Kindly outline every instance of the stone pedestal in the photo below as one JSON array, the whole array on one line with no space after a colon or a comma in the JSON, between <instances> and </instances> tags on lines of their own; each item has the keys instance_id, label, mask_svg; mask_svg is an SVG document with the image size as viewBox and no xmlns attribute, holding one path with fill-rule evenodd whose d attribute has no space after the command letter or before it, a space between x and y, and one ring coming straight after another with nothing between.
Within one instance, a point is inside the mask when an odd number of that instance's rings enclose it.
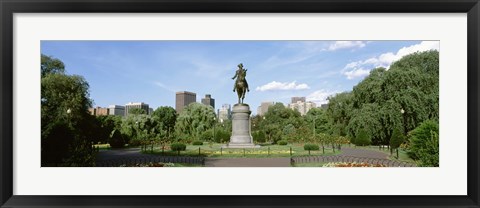
<instances>
[{"instance_id":1,"label":"stone pedestal","mask_svg":"<svg viewBox=\"0 0 480 208\"><path fill-rule=\"evenodd\" d=\"M251 112L249 106L246 104L234 104L232 111L232 135L229 142L225 148L257 148L261 146L253 144L253 139L251 135L251 121L250 116Z\"/></svg>"}]
</instances>

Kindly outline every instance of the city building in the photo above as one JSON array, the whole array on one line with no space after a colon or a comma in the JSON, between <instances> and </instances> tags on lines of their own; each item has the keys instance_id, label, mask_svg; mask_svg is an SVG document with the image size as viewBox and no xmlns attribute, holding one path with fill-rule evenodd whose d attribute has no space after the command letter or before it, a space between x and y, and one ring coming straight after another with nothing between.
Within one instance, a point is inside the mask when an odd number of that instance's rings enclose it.
<instances>
[{"instance_id":1,"label":"city building","mask_svg":"<svg viewBox=\"0 0 480 208\"><path fill-rule=\"evenodd\" d=\"M125 116L128 116L130 111L133 109L138 108L143 109L148 115L149 111L149 105L142 102L138 102L136 103L130 102L125 105Z\"/></svg>"},{"instance_id":2,"label":"city building","mask_svg":"<svg viewBox=\"0 0 480 208\"><path fill-rule=\"evenodd\" d=\"M152 109L154 108L149 108L148 115L152 115L154 110Z\"/></svg>"},{"instance_id":3,"label":"city building","mask_svg":"<svg viewBox=\"0 0 480 208\"><path fill-rule=\"evenodd\" d=\"M223 103L222 108L218 109L218 113L217 113L219 121L223 121L231 119L231 105L229 104L224 104Z\"/></svg>"},{"instance_id":4,"label":"city building","mask_svg":"<svg viewBox=\"0 0 480 208\"><path fill-rule=\"evenodd\" d=\"M109 110L108 108L104 108L96 106L98 107L94 108L90 108L88 109L91 115L99 116L102 115L109 115Z\"/></svg>"},{"instance_id":5,"label":"city building","mask_svg":"<svg viewBox=\"0 0 480 208\"><path fill-rule=\"evenodd\" d=\"M319 106L323 109L327 109L328 108L328 104L321 104L321 106Z\"/></svg>"},{"instance_id":6,"label":"city building","mask_svg":"<svg viewBox=\"0 0 480 208\"><path fill-rule=\"evenodd\" d=\"M117 105L111 105L108 107L109 113L109 115L112 115L125 116L125 106Z\"/></svg>"},{"instance_id":7,"label":"city building","mask_svg":"<svg viewBox=\"0 0 480 208\"><path fill-rule=\"evenodd\" d=\"M201 102L202 104L212 106L214 110L215 108L215 99L211 98L211 95L210 94L206 94L204 99L203 97L201 100Z\"/></svg>"},{"instance_id":8,"label":"city building","mask_svg":"<svg viewBox=\"0 0 480 208\"><path fill-rule=\"evenodd\" d=\"M267 112L269 107L274 105L274 102L262 102L260 106L257 109L257 114L259 115L263 115Z\"/></svg>"},{"instance_id":9,"label":"city building","mask_svg":"<svg viewBox=\"0 0 480 208\"><path fill-rule=\"evenodd\" d=\"M179 114L183 111L184 107L192 103L196 102L196 93L185 91L179 91L181 92L176 92L176 101L175 108L177 113Z\"/></svg>"},{"instance_id":10,"label":"city building","mask_svg":"<svg viewBox=\"0 0 480 208\"><path fill-rule=\"evenodd\" d=\"M305 102L306 102L306 97L292 97L291 99L291 103L297 103L298 101Z\"/></svg>"},{"instance_id":11,"label":"city building","mask_svg":"<svg viewBox=\"0 0 480 208\"><path fill-rule=\"evenodd\" d=\"M302 116L306 114L309 110L316 107L316 104L314 102L306 101L308 102L298 101L296 103L292 103L288 105L288 107L294 110L297 110Z\"/></svg>"}]
</instances>

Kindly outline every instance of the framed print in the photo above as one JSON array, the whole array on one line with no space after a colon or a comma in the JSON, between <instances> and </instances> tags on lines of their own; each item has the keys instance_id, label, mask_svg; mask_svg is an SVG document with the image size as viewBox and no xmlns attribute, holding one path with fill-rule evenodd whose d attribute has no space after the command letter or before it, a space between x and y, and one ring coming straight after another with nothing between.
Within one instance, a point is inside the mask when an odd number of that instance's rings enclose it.
<instances>
[{"instance_id":1,"label":"framed print","mask_svg":"<svg viewBox=\"0 0 480 208\"><path fill-rule=\"evenodd\" d=\"M339 1L206 1L39 1L1 1L1 122L1 207L101 207L105 206L192 207L348 207L365 206L432 207L436 206L479 207L478 138L478 37L479 1Z\"/></svg>"}]
</instances>

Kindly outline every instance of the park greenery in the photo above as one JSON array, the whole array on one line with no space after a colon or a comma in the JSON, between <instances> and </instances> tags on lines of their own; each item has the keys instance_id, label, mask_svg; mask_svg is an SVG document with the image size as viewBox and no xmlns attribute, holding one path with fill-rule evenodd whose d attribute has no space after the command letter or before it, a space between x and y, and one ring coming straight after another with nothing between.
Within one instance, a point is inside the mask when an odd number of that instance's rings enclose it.
<instances>
[{"instance_id":1,"label":"park greenery","mask_svg":"<svg viewBox=\"0 0 480 208\"><path fill-rule=\"evenodd\" d=\"M350 91L339 93L328 98L328 108L313 108L303 116L297 111L286 107L281 103L277 103L270 107L264 115L256 115L251 118L252 134L255 143L263 146L274 145L279 148L288 148L295 147L295 151L312 151L334 153L339 151L343 145L353 145L361 147L373 145L389 147L391 153L400 149L403 157L404 152L420 166L439 166L439 53L433 50L405 56L387 68L376 68L371 70L370 74ZM142 109L133 109L127 117L113 116L93 116L87 113L93 102L89 97L89 84L82 76L66 74L64 62L52 57L41 55L41 82L42 166L93 166L95 162L95 149L92 144L110 144L111 149L138 146L145 152L158 152L167 150L179 155L181 151L195 151L200 147L215 152L230 139L232 126L231 120L218 120L212 107L197 103L190 104L178 115L173 107L165 106L159 107L149 114ZM282 149L287 154L289 149Z\"/></svg>"}]
</instances>

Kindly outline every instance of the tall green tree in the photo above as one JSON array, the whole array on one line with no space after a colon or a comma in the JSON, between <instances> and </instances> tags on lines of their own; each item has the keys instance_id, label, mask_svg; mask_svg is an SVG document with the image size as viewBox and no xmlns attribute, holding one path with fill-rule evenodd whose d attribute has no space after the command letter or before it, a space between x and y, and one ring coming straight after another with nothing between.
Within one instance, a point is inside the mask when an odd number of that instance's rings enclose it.
<instances>
[{"instance_id":1,"label":"tall green tree","mask_svg":"<svg viewBox=\"0 0 480 208\"><path fill-rule=\"evenodd\" d=\"M380 117L379 108L381 107L376 103L368 103L370 104L365 104L359 109L355 109L352 114L351 119L347 127L349 136L354 137L358 139L357 133L361 131L366 131L369 136L370 141L374 143L380 143L383 133L382 128L379 117Z\"/></svg>"},{"instance_id":2,"label":"tall green tree","mask_svg":"<svg viewBox=\"0 0 480 208\"><path fill-rule=\"evenodd\" d=\"M343 92L328 98L329 102L327 110L327 115L329 118L331 124L330 125L332 128L332 134L343 136L347 136L347 127L351 118L353 114L353 94L350 92Z\"/></svg>"},{"instance_id":3,"label":"tall green tree","mask_svg":"<svg viewBox=\"0 0 480 208\"><path fill-rule=\"evenodd\" d=\"M177 113L176 113L175 109L169 106L163 106L158 108L152 113L152 117L155 119L162 125L163 129L169 133L173 132L174 130L177 117Z\"/></svg>"},{"instance_id":4,"label":"tall green tree","mask_svg":"<svg viewBox=\"0 0 480 208\"><path fill-rule=\"evenodd\" d=\"M144 109L140 108L134 108L130 110L129 109L129 114L136 115L140 115L142 114L147 115L147 113Z\"/></svg>"},{"instance_id":5,"label":"tall green tree","mask_svg":"<svg viewBox=\"0 0 480 208\"><path fill-rule=\"evenodd\" d=\"M403 142L404 142L404 136L401 130L397 128L397 129L394 130L392 136L390 140L390 147L391 153L392 153L394 149L398 149ZM398 150L397 151L397 159L398 157Z\"/></svg>"},{"instance_id":6,"label":"tall green tree","mask_svg":"<svg viewBox=\"0 0 480 208\"><path fill-rule=\"evenodd\" d=\"M308 124L306 125L311 125L313 129L314 129L316 134L321 133L327 133L332 134L331 129L327 114L325 109L319 108L313 108L309 110L305 116L305 120Z\"/></svg>"},{"instance_id":7,"label":"tall green tree","mask_svg":"<svg viewBox=\"0 0 480 208\"><path fill-rule=\"evenodd\" d=\"M192 103L185 107L177 118L175 125L175 129L178 139L184 140L184 141L188 142L199 139L201 133L213 127L214 123L215 115L213 108L199 103Z\"/></svg>"},{"instance_id":8,"label":"tall green tree","mask_svg":"<svg viewBox=\"0 0 480 208\"><path fill-rule=\"evenodd\" d=\"M387 71L385 68L377 68L372 70L368 76L353 88L352 92L341 93L329 98L329 105L327 111L327 115L331 125L333 134L347 135L354 139L359 129L365 129L371 137L373 144L379 144L388 145L395 129L402 129L404 135L419 126L423 121L431 119L438 120L439 114L439 73L438 51L432 50L431 51L419 52L405 56L401 59L393 63Z\"/></svg>"},{"instance_id":9,"label":"tall green tree","mask_svg":"<svg viewBox=\"0 0 480 208\"><path fill-rule=\"evenodd\" d=\"M65 67L64 63L60 60L47 55L41 54L41 77L43 77L47 75L48 74L64 74L65 72Z\"/></svg>"},{"instance_id":10,"label":"tall green tree","mask_svg":"<svg viewBox=\"0 0 480 208\"><path fill-rule=\"evenodd\" d=\"M141 145L142 149L146 149L147 145L155 143L162 143L162 139L165 140L167 139L165 135L167 133L160 126L159 128L158 122L149 115L141 114L137 115L133 114L126 117L122 120L121 129L122 134L128 138L127 141L130 145L135 146Z\"/></svg>"},{"instance_id":11,"label":"tall green tree","mask_svg":"<svg viewBox=\"0 0 480 208\"><path fill-rule=\"evenodd\" d=\"M48 56L42 55L41 70L42 75L41 82L41 112L42 166L53 166L57 165L66 166L93 166L95 161L93 149L90 143L94 141L90 130L92 118L88 113L88 109L92 102L89 97L89 87L88 83L83 77L76 75L69 75L65 74L64 65L61 61Z\"/></svg>"},{"instance_id":12,"label":"tall green tree","mask_svg":"<svg viewBox=\"0 0 480 208\"><path fill-rule=\"evenodd\" d=\"M102 115L100 116L95 116L95 121L92 121L96 127L94 127L95 131L95 136L93 136L96 142L109 143L109 141L113 131L118 130L116 131L120 131L121 127L121 123L122 121L120 116L106 115Z\"/></svg>"}]
</instances>

